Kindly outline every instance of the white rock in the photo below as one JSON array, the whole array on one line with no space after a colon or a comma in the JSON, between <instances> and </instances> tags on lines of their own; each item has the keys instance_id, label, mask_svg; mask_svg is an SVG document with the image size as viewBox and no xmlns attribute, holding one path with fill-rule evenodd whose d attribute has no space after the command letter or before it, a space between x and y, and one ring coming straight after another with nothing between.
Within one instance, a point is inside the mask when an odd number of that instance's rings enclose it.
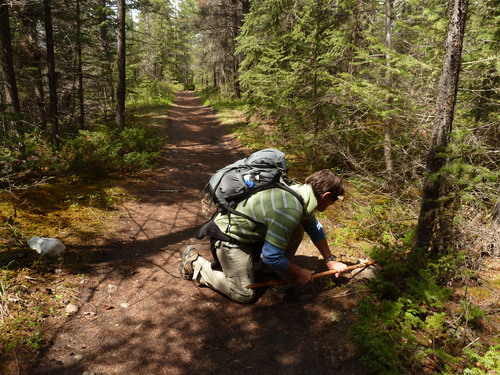
<instances>
[{"instance_id":1,"label":"white rock","mask_svg":"<svg viewBox=\"0 0 500 375\"><path fill-rule=\"evenodd\" d=\"M380 276L380 271L376 268L372 266L373 267L362 268L352 273L354 274L351 278L351 279L356 280L366 279L370 280Z\"/></svg>"},{"instance_id":2,"label":"white rock","mask_svg":"<svg viewBox=\"0 0 500 375\"><path fill-rule=\"evenodd\" d=\"M66 313L70 314L78 312L79 308L77 305L72 304L68 304L66 307Z\"/></svg>"},{"instance_id":3,"label":"white rock","mask_svg":"<svg viewBox=\"0 0 500 375\"><path fill-rule=\"evenodd\" d=\"M43 256L49 256L53 257L61 255L65 251L65 246L59 239L53 238L48 238L35 236L28 240L28 246L36 251Z\"/></svg>"}]
</instances>

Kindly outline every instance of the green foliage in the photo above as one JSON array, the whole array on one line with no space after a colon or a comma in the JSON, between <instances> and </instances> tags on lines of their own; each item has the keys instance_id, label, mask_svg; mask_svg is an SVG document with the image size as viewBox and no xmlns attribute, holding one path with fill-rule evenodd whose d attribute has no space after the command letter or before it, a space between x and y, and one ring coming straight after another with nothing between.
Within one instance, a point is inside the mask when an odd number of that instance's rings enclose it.
<instances>
[{"instance_id":1,"label":"green foliage","mask_svg":"<svg viewBox=\"0 0 500 375\"><path fill-rule=\"evenodd\" d=\"M448 307L453 290L440 284L439 280L450 280L464 264L464 256L447 256L428 261L428 266L416 275L408 277L411 273L407 263L398 261L398 256L387 257L390 253L389 248L384 252L379 249L373 256L379 257L385 271L384 276L371 283L376 295L362 299L359 310L360 316L359 322L350 332L351 337L362 349L364 360L374 374L380 374L423 373L423 366L433 368L434 373L448 374L452 368L468 368L470 363L473 369L463 373L476 374L484 374L476 366L476 358L482 358L485 362L492 363L490 359L498 354L498 348L484 354L480 354L484 347L479 344L474 350L455 333L460 322L479 326L486 312L462 300L461 304L455 307L453 313ZM487 368L482 365L478 367Z\"/></svg>"},{"instance_id":2,"label":"green foliage","mask_svg":"<svg viewBox=\"0 0 500 375\"><path fill-rule=\"evenodd\" d=\"M15 179L29 175L39 177L58 173L65 167L61 160L54 152L49 141L41 131L35 129L29 132L25 132L21 134L14 134L6 135L0 145L0 162L1 174L0 181L6 188L9 183L9 179Z\"/></svg>"},{"instance_id":3,"label":"green foliage","mask_svg":"<svg viewBox=\"0 0 500 375\"><path fill-rule=\"evenodd\" d=\"M500 369L500 345L494 345L484 351L484 355L480 352L484 348L474 348L465 348L464 353L468 356L469 360L473 365L468 368L464 369L463 375L482 375L493 374Z\"/></svg>"},{"instance_id":4,"label":"green foliage","mask_svg":"<svg viewBox=\"0 0 500 375\"><path fill-rule=\"evenodd\" d=\"M498 151L490 145L480 143L474 134L475 130L471 129L466 126L462 126L457 129L453 135L454 142L450 145L447 155L449 161L446 166L442 169L442 174L450 182L451 190L455 197L465 201L494 201L498 193L500 177L500 163L495 155Z\"/></svg>"},{"instance_id":5,"label":"green foliage","mask_svg":"<svg viewBox=\"0 0 500 375\"><path fill-rule=\"evenodd\" d=\"M44 134L38 131L26 132L21 135L13 135L5 137L3 142L0 146L1 174L0 182L4 189L22 182L27 182L49 176L58 176L68 173L93 173L102 175L117 172L137 171L154 167L165 138L159 135L158 131L152 128L140 127L130 127L121 132L103 127L96 130L82 130L73 138L64 141L60 151L53 149Z\"/></svg>"},{"instance_id":6,"label":"green foliage","mask_svg":"<svg viewBox=\"0 0 500 375\"><path fill-rule=\"evenodd\" d=\"M447 21L442 2L414 3L403 10L394 5L393 16L394 25L392 49L386 46L383 3L346 1L341 3L329 0L295 2L266 0L252 4L252 12L246 17L237 49L244 57L241 67L240 80L248 100L260 113L277 122L278 128L284 137L292 135L294 141L314 163L328 162L337 166L375 171L382 168L384 127L390 122L393 132L393 156L397 162L397 168L406 169L408 161L420 157L423 133L414 129L421 121L415 114L427 110L427 104L436 95L433 89L440 63L439 52L442 46L427 41L443 41ZM419 71L418 78L409 72ZM414 143L415 147L407 147L408 142ZM406 43L410 35L413 43Z\"/></svg>"},{"instance_id":7,"label":"green foliage","mask_svg":"<svg viewBox=\"0 0 500 375\"><path fill-rule=\"evenodd\" d=\"M170 103L174 95L173 89L171 84L166 80L162 80L142 79L133 90L129 93L128 98L128 104L140 103L145 104L153 104Z\"/></svg>"},{"instance_id":8,"label":"green foliage","mask_svg":"<svg viewBox=\"0 0 500 375\"><path fill-rule=\"evenodd\" d=\"M136 171L152 167L159 154L161 147L164 143L164 139L160 137L156 131L138 128L128 128L121 132L105 130L89 131L80 131L78 136L66 143L61 153L67 161L70 171L79 173L106 174L114 172Z\"/></svg>"}]
</instances>

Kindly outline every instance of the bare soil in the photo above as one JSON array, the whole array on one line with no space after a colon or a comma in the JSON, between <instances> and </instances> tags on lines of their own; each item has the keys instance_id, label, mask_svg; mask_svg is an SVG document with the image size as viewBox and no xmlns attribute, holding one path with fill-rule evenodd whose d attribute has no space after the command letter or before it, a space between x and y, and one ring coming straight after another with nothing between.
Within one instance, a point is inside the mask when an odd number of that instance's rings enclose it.
<instances>
[{"instance_id":1,"label":"bare soil","mask_svg":"<svg viewBox=\"0 0 500 375\"><path fill-rule=\"evenodd\" d=\"M235 137L227 133L211 109L204 107L193 92L179 92L169 114L168 139L161 167L139 180L129 181L127 187L136 199L125 202L120 208L121 215L116 227L103 238L97 239L85 249L91 257L74 266L73 272L84 273L78 302L79 310L55 330L50 346L42 355L32 374L168 374L176 375L199 374L321 374L360 375L369 373L361 363L355 345L348 340L348 329L354 322L358 295L341 285L332 288L319 279L306 286L296 287L293 293L283 295L267 289L258 301L250 305L237 304L210 289L182 279L179 274L180 254L187 245L194 244L203 255L209 257L209 240L198 241L193 238L195 230L211 216L201 205L200 192L208 178L215 170L248 154ZM297 262L319 272L327 269L305 240L297 255Z\"/></svg>"}]
</instances>

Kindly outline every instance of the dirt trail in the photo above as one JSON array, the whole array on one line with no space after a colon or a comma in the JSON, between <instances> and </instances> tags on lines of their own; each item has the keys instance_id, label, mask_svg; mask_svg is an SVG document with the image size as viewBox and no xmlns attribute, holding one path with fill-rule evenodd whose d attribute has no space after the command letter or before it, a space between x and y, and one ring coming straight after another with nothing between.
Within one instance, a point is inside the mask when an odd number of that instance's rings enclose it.
<instances>
[{"instance_id":1,"label":"dirt trail","mask_svg":"<svg viewBox=\"0 0 500 375\"><path fill-rule=\"evenodd\" d=\"M208 242L192 240L193 232L209 217L201 208L200 191L211 172L247 154L235 138L225 132L210 109L202 106L194 93L183 92L178 94L169 115L169 138L163 163L147 180L128 187L138 199L126 202L121 208L122 216L115 231L90 249L94 255L92 263L87 264L77 314L68 320L57 333L33 374L175 374L321 374L358 375L367 374L357 357L354 345L347 340L347 332L353 320L351 311L356 302L350 297L338 297L339 291L326 289L316 282L287 297L269 290L253 305L239 305L207 288L201 288L179 277L179 261L181 250L193 242L204 255L208 255ZM299 249L298 261L321 270L321 261Z\"/></svg>"}]
</instances>

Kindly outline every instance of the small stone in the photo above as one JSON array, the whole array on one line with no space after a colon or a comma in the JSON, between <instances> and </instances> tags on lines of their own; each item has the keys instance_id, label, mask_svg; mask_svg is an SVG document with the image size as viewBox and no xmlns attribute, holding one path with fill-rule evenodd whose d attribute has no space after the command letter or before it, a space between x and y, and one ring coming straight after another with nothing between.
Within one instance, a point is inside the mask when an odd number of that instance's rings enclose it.
<instances>
[{"instance_id":1,"label":"small stone","mask_svg":"<svg viewBox=\"0 0 500 375\"><path fill-rule=\"evenodd\" d=\"M66 313L71 314L78 312L79 308L77 305L73 304L68 304L66 307Z\"/></svg>"},{"instance_id":2,"label":"small stone","mask_svg":"<svg viewBox=\"0 0 500 375\"><path fill-rule=\"evenodd\" d=\"M127 308L131 305L129 303L125 302L123 303L122 303L119 305L123 308Z\"/></svg>"},{"instance_id":3,"label":"small stone","mask_svg":"<svg viewBox=\"0 0 500 375\"><path fill-rule=\"evenodd\" d=\"M111 294L112 294L117 291L118 287L117 285L112 284L108 284L108 293Z\"/></svg>"},{"instance_id":4,"label":"small stone","mask_svg":"<svg viewBox=\"0 0 500 375\"><path fill-rule=\"evenodd\" d=\"M361 269L356 273L352 277L352 279L358 280L365 279L369 279L367 280L373 279L379 276L380 276L380 272L377 268L373 267L366 267L368 268Z\"/></svg>"}]
</instances>

